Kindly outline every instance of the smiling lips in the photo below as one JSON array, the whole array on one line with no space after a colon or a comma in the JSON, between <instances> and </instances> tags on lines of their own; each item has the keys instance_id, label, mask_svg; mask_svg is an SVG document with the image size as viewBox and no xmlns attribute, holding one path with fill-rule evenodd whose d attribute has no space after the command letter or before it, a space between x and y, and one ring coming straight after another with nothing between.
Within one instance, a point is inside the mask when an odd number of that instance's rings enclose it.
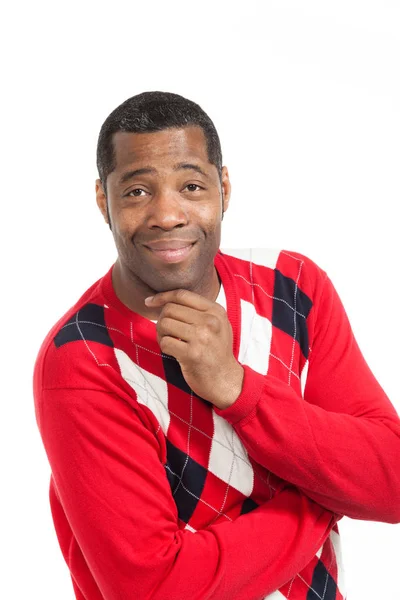
<instances>
[{"instance_id":1,"label":"smiling lips","mask_svg":"<svg viewBox=\"0 0 400 600\"><path fill-rule=\"evenodd\" d=\"M164 241L160 240L146 244L145 247L153 253L158 258L166 262L178 262L187 256L196 242L185 240L176 240Z\"/></svg>"}]
</instances>

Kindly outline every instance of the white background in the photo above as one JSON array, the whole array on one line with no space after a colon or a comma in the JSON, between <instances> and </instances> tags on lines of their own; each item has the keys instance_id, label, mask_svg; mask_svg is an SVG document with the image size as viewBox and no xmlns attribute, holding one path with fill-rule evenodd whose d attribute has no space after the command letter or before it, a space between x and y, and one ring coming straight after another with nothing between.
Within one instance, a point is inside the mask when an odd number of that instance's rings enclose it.
<instances>
[{"instance_id":1,"label":"white background","mask_svg":"<svg viewBox=\"0 0 400 600\"><path fill-rule=\"evenodd\" d=\"M2 402L1 587L0 596L9 600L73 600L72 585L55 536L48 501L49 467L35 421L31 382L34 359L48 329L96 279L103 275L116 258L112 238L94 202L95 154L98 132L107 115L126 98L146 90L173 91L196 101L210 114L221 136L224 160L230 171L233 188L232 202L223 222L222 247L277 247L304 252L328 272L341 296L366 359L399 412L400 404L398 380L400 323L398 312L400 290L399 279L400 49L400 6L395 1L219 1L141 3L139 2L15 2L2 17L2 169L1 182L2 204ZM398 582L400 526L342 519L341 526L349 600L400 600Z\"/></svg>"}]
</instances>

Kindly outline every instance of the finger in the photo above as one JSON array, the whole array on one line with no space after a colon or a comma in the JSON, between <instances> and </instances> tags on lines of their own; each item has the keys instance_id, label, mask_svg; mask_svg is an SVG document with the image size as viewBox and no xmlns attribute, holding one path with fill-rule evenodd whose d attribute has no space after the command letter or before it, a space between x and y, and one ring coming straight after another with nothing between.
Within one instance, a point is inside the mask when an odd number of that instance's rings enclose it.
<instances>
[{"instance_id":1,"label":"finger","mask_svg":"<svg viewBox=\"0 0 400 600\"><path fill-rule=\"evenodd\" d=\"M188 343L182 341L170 336L165 336L161 338L159 343L162 353L167 355L172 356L179 362L183 361L187 354Z\"/></svg>"},{"instance_id":2,"label":"finger","mask_svg":"<svg viewBox=\"0 0 400 600\"><path fill-rule=\"evenodd\" d=\"M164 317L157 322L157 332L160 338L167 336L171 336L179 339L185 342L189 342L193 336L193 326L189 324L168 317Z\"/></svg>"},{"instance_id":3,"label":"finger","mask_svg":"<svg viewBox=\"0 0 400 600\"><path fill-rule=\"evenodd\" d=\"M189 307L171 302L169 302L161 307L161 311L159 317L160 320L166 317L189 324L196 324L200 323L204 315L204 311L197 310Z\"/></svg>"},{"instance_id":4,"label":"finger","mask_svg":"<svg viewBox=\"0 0 400 600\"><path fill-rule=\"evenodd\" d=\"M169 302L183 305L197 310L206 311L213 307L215 303L194 292L183 289L178 289L159 293L153 296L151 296L145 299L145 305L154 307L163 305Z\"/></svg>"}]
</instances>

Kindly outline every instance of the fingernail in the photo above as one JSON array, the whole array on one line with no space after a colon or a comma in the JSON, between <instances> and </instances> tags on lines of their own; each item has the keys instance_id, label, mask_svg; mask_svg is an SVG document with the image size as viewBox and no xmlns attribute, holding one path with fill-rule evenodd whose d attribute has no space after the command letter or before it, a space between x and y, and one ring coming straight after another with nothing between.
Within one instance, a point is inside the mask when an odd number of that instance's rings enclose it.
<instances>
[{"instance_id":1,"label":"fingernail","mask_svg":"<svg viewBox=\"0 0 400 600\"><path fill-rule=\"evenodd\" d=\"M152 303L150 302L153 300L154 296L150 296L146 298L145 299L144 301L145 303L146 304Z\"/></svg>"}]
</instances>

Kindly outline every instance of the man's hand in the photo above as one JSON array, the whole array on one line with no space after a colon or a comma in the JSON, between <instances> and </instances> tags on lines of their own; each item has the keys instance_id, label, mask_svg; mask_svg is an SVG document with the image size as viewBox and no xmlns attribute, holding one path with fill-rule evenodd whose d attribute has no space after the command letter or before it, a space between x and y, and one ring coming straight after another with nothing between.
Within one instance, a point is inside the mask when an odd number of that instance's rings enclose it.
<instances>
[{"instance_id":1,"label":"man's hand","mask_svg":"<svg viewBox=\"0 0 400 600\"><path fill-rule=\"evenodd\" d=\"M157 324L157 338L162 352L176 358L180 365L183 376L189 386L196 394L210 402L220 409L226 408L233 404L241 393L244 374L244 369L234 357L232 349L233 333L226 312L222 306L188 290L179 289L156 294L150 299L145 299L145 304L152 308L160 307L160 313Z\"/></svg>"}]
</instances>

